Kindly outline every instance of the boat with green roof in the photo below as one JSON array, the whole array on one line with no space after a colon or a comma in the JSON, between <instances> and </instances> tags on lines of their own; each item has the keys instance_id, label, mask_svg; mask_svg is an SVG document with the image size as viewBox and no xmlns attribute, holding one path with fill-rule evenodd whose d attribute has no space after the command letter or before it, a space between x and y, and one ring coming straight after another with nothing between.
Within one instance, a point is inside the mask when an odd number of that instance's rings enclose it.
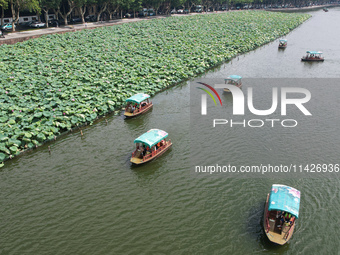
<instances>
[{"instance_id":1,"label":"boat with green roof","mask_svg":"<svg viewBox=\"0 0 340 255\"><path fill-rule=\"evenodd\" d=\"M152 102L150 100L149 102L150 95L142 93L139 93L127 99L126 100L127 105L126 105L124 114L127 118L131 118L137 116L146 112L152 108L153 106Z\"/></svg>"},{"instance_id":2,"label":"boat with green roof","mask_svg":"<svg viewBox=\"0 0 340 255\"><path fill-rule=\"evenodd\" d=\"M151 129L134 140L135 145L136 143L136 148L134 152L132 152L132 156L130 162L136 165L143 164L152 160L160 156L166 152L172 145L171 139L166 140L168 133L162 130L158 129Z\"/></svg>"},{"instance_id":3,"label":"boat with green roof","mask_svg":"<svg viewBox=\"0 0 340 255\"><path fill-rule=\"evenodd\" d=\"M296 225L296 221L299 217L300 197L300 191L294 188L285 185L277 184L273 184L271 188L271 192L267 196L264 213L264 220L263 224L265 232L269 240L274 243L282 245L289 241L293 234L294 229Z\"/></svg>"},{"instance_id":4,"label":"boat with green roof","mask_svg":"<svg viewBox=\"0 0 340 255\"><path fill-rule=\"evenodd\" d=\"M322 61L323 63L324 59L322 56L323 53L320 51L307 51L306 54L306 56L303 56L301 59L301 61L318 62Z\"/></svg>"},{"instance_id":5,"label":"boat with green roof","mask_svg":"<svg viewBox=\"0 0 340 255\"><path fill-rule=\"evenodd\" d=\"M278 48L281 49L285 49L287 46L287 39L281 39L279 40L279 44Z\"/></svg>"},{"instance_id":6,"label":"boat with green roof","mask_svg":"<svg viewBox=\"0 0 340 255\"><path fill-rule=\"evenodd\" d=\"M238 75L232 75L228 76L225 80L225 84L228 84L233 85L239 88L243 87L242 86L242 77ZM231 91L227 88L224 88L225 93L226 92L230 92Z\"/></svg>"}]
</instances>

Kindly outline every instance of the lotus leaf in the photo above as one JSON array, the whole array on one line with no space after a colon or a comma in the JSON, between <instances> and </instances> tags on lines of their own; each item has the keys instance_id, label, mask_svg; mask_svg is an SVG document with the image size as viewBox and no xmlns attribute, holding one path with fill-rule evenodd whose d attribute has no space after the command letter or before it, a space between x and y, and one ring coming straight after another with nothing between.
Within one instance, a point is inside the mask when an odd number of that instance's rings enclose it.
<instances>
[{"instance_id":1,"label":"lotus leaf","mask_svg":"<svg viewBox=\"0 0 340 255\"><path fill-rule=\"evenodd\" d=\"M12 146L9 148L12 153L16 153L18 149L16 146Z\"/></svg>"}]
</instances>

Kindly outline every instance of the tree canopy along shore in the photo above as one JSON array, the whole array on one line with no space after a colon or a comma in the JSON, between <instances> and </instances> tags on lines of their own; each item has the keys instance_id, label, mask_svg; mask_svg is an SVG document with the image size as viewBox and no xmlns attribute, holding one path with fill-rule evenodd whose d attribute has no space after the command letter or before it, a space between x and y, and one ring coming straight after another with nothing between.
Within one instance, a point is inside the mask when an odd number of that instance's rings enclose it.
<instances>
[{"instance_id":1,"label":"tree canopy along shore","mask_svg":"<svg viewBox=\"0 0 340 255\"><path fill-rule=\"evenodd\" d=\"M48 35L12 45L0 45L1 59L0 68L0 163L19 154L27 149L34 148L49 140L53 140L59 135L70 130L74 127L92 123L99 117L113 112L119 114L125 99L137 93L142 92L152 95L168 87L195 76L236 56L254 49L288 33L311 16L306 14L276 13L261 11L241 11L210 15L196 15L147 20L144 21L61 34Z\"/></svg>"},{"instance_id":2,"label":"tree canopy along shore","mask_svg":"<svg viewBox=\"0 0 340 255\"><path fill-rule=\"evenodd\" d=\"M66 25L71 22L102 21L126 17L137 17L152 16L162 14L168 15L176 13L178 10L182 10L180 13L219 11L246 9L256 9L285 10L295 8L301 8L327 5L331 6L338 5L339 1L317 0L311 0L307 1L297 0L261 0L256 1L252 0L155 0L0 0L1 13L1 26L4 18L10 18L12 25L12 31L16 30L15 24L22 22L18 18L28 15L35 15L38 20L43 20L49 27L49 15L53 13L54 19L58 20L59 26L62 23Z\"/></svg>"}]
</instances>

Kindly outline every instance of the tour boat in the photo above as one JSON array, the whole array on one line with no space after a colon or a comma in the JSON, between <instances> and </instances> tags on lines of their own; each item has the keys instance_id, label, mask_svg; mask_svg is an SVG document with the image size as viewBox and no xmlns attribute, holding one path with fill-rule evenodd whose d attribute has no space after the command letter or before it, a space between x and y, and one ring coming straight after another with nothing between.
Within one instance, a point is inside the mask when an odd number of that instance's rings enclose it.
<instances>
[{"instance_id":1,"label":"tour boat","mask_svg":"<svg viewBox=\"0 0 340 255\"><path fill-rule=\"evenodd\" d=\"M168 150L172 145L171 139L166 140L168 133L162 130L158 129L152 129L135 139L134 142L136 144L136 148L132 155L130 162L137 165L145 163L150 161L158 157Z\"/></svg>"},{"instance_id":2,"label":"tour boat","mask_svg":"<svg viewBox=\"0 0 340 255\"><path fill-rule=\"evenodd\" d=\"M301 60L304 61L324 61L324 58L322 56L322 52L318 51L307 51L306 54L307 52L306 56L302 57Z\"/></svg>"},{"instance_id":3,"label":"tour boat","mask_svg":"<svg viewBox=\"0 0 340 255\"><path fill-rule=\"evenodd\" d=\"M242 86L242 80L241 82L242 77L238 75L231 75L225 79L225 84L230 84L235 86L239 88L243 87ZM225 93L226 92L230 92L231 91L227 88L224 88Z\"/></svg>"},{"instance_id":4,"label":"tour boat","mask_svg":"<svg viewBox=\"0 0 340 255\"><path fill-rule=\"evenodd\" d=\"M139 93L127 99L126 100L127 106L126 104L124 115L129 118L137 116L144 113L152 108L153 105L151 101L149 101L150 96L147 94L141 93Z\"/></svg>"},{"instance_id":5,"label":"tour boat","mask_svg":"<svg viewBox=\"0 0 340 255\"><path fill-rule=\"evenodd\" d=\"M327 8L323 8L324 13L325 12L328 12L328 9Z\"/></svg>"},{"instance_id":6,"label":"tour boat","mask_svg":"<svg viewBox=\"0 0 340 255\"><path fill-rule=\"evenodd\" d=\"M279 44L278 48L281 49L285 49L287 46L287 40L285 39L281 39L279 40Z\"/></svg>"},{"instance_id":7,"label":"tour boat","mask_svg":"<svg viewBox=\"0 0 340 255\"><path fill-rule=\"evenodd\" d=\"M264 213L264 229L267 236L270 241L274 243L282 245L286 243L292 236L296 222L299 216L300 198L300 191L294 188L287 186L279 184L273 184L270 192L267 196Z\"/></svg>"}]
</instances>

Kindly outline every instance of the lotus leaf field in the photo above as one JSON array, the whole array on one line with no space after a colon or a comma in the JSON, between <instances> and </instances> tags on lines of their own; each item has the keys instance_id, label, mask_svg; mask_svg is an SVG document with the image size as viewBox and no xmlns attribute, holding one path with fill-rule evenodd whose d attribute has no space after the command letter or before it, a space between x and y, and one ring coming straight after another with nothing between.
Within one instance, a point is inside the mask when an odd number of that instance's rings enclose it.
<instances>
[{"instance_id":1,"label":"lotus leaf field","mask_svg":"<svg viewBox=\"0 0 340 255\"><path fill-rule=\"evenodd\" d=\"M0 163L27 149L38 146L44 142L52 139L75 126L91 123L99 117L120 109L127 97L139 92L144 92L153 95L160 90L201 73L208 69L232 58L239 54L252 50L289 32L307 19L310 15L274 13L258 11L242 11L223 14L197 15L148 20L115 26L45 36L12 45L1 45L0 50L2 58L0 64Z\"/></svg>"}]
</instances>

